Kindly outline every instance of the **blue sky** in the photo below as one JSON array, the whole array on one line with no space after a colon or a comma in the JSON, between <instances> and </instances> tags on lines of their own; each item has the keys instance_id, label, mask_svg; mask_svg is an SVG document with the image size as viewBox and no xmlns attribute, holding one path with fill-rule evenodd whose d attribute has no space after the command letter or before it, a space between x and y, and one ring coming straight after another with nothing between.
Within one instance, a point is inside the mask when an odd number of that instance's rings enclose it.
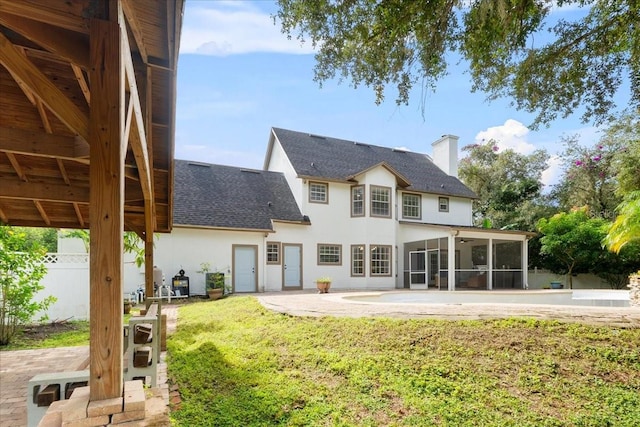
<instances>
[{"instance_id":1,"label":"blue sky","mask_svg":"<svg viewBox=\"0 0 640 427\"><path fill-rule=\"evenodd\" d=\"M421 88L415 88L408 106L396 107L394 94L389 92L385 104L376 107L374 92L368 87L353 88L349 82L326 81L321 89L313 79L314 56L309 44L301 46L297 40L288 40L269 16L277 10L273 1L217 1L187 0L184 18L179 62L176 127L176 158L243 167L262 169L270 128L278 127L390 147L403 147L416 152L431 154L431 143L445 133L460 136L459 147L494 138L501 148L511 148L526 154L537 148L546 148L551 155L561 150L560 137L564 134L581 134L583 143L590 145L598 139L596 128L580 123L579 115L554 121L549 127L533 132L525 126L533 121L533 116L510 107L508 99L486 102L484 93L471 93L471 82L463 67L452 64L447 77L438 83L437 92L428 94L423 113ZM542 179L547 183L555 182L559 173L557 159L552 159L551 166ZM569 10L555 12L559 14L577 13Z\"/></svg>"}]
</instances>

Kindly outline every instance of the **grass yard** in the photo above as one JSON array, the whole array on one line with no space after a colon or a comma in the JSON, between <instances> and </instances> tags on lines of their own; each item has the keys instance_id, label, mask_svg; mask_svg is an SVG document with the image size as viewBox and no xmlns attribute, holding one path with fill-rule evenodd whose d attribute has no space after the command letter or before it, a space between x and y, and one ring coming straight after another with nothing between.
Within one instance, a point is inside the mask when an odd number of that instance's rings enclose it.
<instances>
[{"instance_id":1,"label":"grass yard","mask_svg":"<svg viewBox=\"0 0 640 427\"><path fill-rule=\"evenodd\" d=\"M640 330L597 327L528 320L460 321L324 318L298 318L266 311L253 297L233 297L221 301L192 304L180 308L178 331L169 338L169 374L181 393L183 403L170 415L177 426L575 426L622 426L637 427L640 423Z\"/></svg>"},{"instance_id":2,"label":"grass yard","mask_svg":"<svg viewBox=\"0 0 640 427\"><path fill-rule=\"evenodd\" d=\"M30 349L64 347L89 345L89 321L66 321L64 322L55 322L38 325L28 326L14 336L9 344L5 346L0 346L0 351L6 351Z\"/></svg>"}]
</instances>

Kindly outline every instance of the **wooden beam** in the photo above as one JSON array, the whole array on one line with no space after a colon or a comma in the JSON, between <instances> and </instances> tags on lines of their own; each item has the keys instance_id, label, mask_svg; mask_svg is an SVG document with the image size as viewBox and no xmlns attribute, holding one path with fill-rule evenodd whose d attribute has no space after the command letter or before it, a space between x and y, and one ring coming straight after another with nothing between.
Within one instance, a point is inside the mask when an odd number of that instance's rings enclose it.
<instances>
[{"instance_id":1,"label":"wooden beam","mask_svg":"<svg viewBox=\"0 0 640 427\"><path fill-rule=\"evenodd\" d=\"M14 15L0 13L0 23L18 33L49 51L63 58L69 62L76 64L86 69L89 63L89 45L87 36L80 33L59 28L44 22L40 22L30 19Z\"/></svg>"},{"instance_id":2,"label":"wooden beam","mask_svg":"<svg viewBox=\"0 0 640 427\"><path fill-rule=\"evenodd\" d=\"M120 10L119 19L121 32L122 48L122 56L124 64L125 74L130 96L129 99L130 107L133 106L133 118L131 121L131 132L125 133L125 138L129 138L140 176L140 181L145 200L149 200L150 205L148 209L152 210L153 198L151 187L151 171L149 165L149 154L147 147L144 121L142 117L142 113L138 89L137 90L136 78L126 29L126 25L123 12Z\"/></svg>"},{"instance_id":3,"label":"wooden beam","mask_svg":"<svg viewBox=\"0 0 640 427\"><path fill-rule=\"evenodd\" d=\"M139 21L132 0L122 0L122 8L128 24L130 28L139 51L141 57L144 63L148 63L146 48Z\"/></svg>"},{"instance_id":4,"label":"wooden beam","mask_svg":"<svg viewBox=\"0 0 640 427\"><path fill-rule=\"evenodd\" d=\"M123 382L123 339L122 334L123 268L124 190L124 152L122 148L124 81L121 60L121 32L117 22L92 19L90 27L90 80L92 94L90 108L90 220L90 365L90 401L121 397Z\"/></svg>"},{"instance_id":5,"label":"wooden beam","mask_svg":"<svg viewBox=\"0 0 640 427\"><path fill-rule=\"evenodd\" d=\"M27 182L29 182L28 181L27 177L19 163L13 153L6 153L6 155L10 162L16 173L22 181Z\"/></svg>"},{"instance_id":6,"label":"wooden beam","mask_svg":"<svg viewBox=\"0 0 640 427\"><path fill-rule=\"evenodd\" d=\"M88 117L59 89L31 62L21 54L20 50L16 47L0 32L0 62L12 75L15 80L23 84L38 98L67 126L86 140L89 140L88 133Z\"/></svg>"},{"instance_id":7,"label":"wooden beam","mask_svg":"<svg viewBox=\"0 0 640 427\"><path fill-rule=\"evenodd\" d=\"M129 93L129 110L127 116L125 127L125 138L128 137L132 148L138 169L141 188L143 193L145 208L145 223L150 223L152 233L155 228L155 211L150 154L148 150L146 136L146 123L143 118L140 98L140 94L138 90L135 71L126 29L126 24L123 11L119 10L119 19L121 31L122 55L125 72L125 80L128 85ZM131 118L131 106L133 111L133 118ZM145 92L145 101L147 95Z\"/></svg>"},{"instance_id":8,"label":"wooden beam","mask_svg":"<svg viewBox=\"0 0 640 427\"><path fill-rule=\"evenodd\" d=\"M7 152L47 157L59 157L71 159L77 157L77 143L75 138L71 137L56 135L35 131L4 127L0 126L0 151Z\"/></svg>"},{"instance_id":9,"label":"wooden beam","mask_svg":"<svg viewBox=\"0 0 640 427\"><path fill-rule=\"evenodd\" d=\"M0 198L9 198L23 200L36 200L58 202L66 202L89 203L89 188L70 185L27 182L3 178L3 184L0 188Z\"/></svg>"}]
</instances>

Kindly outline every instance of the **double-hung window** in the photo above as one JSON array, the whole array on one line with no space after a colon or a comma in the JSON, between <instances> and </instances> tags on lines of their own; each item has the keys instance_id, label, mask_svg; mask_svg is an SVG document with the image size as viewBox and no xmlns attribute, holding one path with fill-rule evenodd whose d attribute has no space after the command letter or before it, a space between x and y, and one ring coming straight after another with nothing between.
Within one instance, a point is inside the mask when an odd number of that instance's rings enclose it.
<instances>
[{"instance_id":1,"label":"double-hung window","mask_svg":"<svg viewBox=\"0 0 640 427\"><path fill-rule=\"evenodd\" d=\"M386 217L391 217L391 189L387 187L371 186L371 201L370 214L371 216Z\"/></svg>"},{"instance_id":2,"label":"double-hung window","mask_svg":"<svg viewBox=\"0 0 640 427\"><path fill-rule=\"evenodd\" d=\"M280 242L267 242L267 249L266 254L267 260L267 264L280 264Z\"/></svg>"},{"instance_id":3,"label":"double-hung window","mask_svg":"<svg viewBox=\"0 0 640 427\"><path fill-rule=\"evenodd\" d=\"M365 245L351 245L351 276L365 276Z\"/></svg>"},{"instance_id":4,"label":"double-hung window","mask_svg":"<svg viewBox=\"0 0 640 427\"><path fill-rule=\"evenodd\" d=\"M318 244L318 265L342 265L341 256L341 245L333 244Z\"/></svg>"},{"instance_id":5,"label":"double-hung window","mask_svg":"<svg viewBox=\"0 0 640 427\"><path fill-rule=\"evenodd\" d=\"M438 201L439 207L439 211L442 212L449 212L449 198L447 197L439 197L439 203Z\"/></svg>"},{"instance_id":6,"label":"double-hung window","mask_svg":"<svg viewBox=\"0 0 640 427\"><path fill-rule=\"evenodd\" d=\"M421 196L416 194L403 193L403 201L402 214L403 218L412 219L421 219Z\"/></svg>"},{"instance_id":7,"label":"double-hung window","mask_svg":"<svg viewBox=\"0 0 640 427\"><path fill-rule=\"evenodd\" d=\"M370 276L391 276L392 247L388 245L370 245Z\"/></svg>"},{"instance_id":8,"label":"double-hung window","mask_svg":"<svg viewBox=\"0 0 640 427\"><path fill-rule=\"evenodd\" d=\"M358 216L364 216L364 198L365 200L364 191L364 185L360 185L356 186L351 186L351 216L355 217Z\"/></svg>"},{"instance_id":9,"label":"double-hung window","mask_svg":"<svg viewBox=\"0 0 640 427\"><path fill-rule=\"evenodd\" d=\"M314 182L309 182L309 202L314 203L328 203L328 184L324 183Z\"/></svg>"}]
</instances>

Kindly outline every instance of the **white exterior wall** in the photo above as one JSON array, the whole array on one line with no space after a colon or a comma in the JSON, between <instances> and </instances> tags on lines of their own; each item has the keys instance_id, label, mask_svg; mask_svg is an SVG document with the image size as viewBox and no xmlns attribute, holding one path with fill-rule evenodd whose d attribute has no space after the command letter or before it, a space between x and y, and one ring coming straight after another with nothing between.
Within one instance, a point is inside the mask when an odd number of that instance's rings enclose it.
<instances>
[{"instance_id":1,"label":"white exterior wall","mask_svg":"<svg viewBox=\"0 0 640 427\"><path fill-rule=\"evenodd\" d=\"M297 174L290 161L283 149L280 143L273 135L274 140L271 151L271 155L268 161L268 170L283 173L288 184L293 194L298 206L302 207L303 199L303 181L297 178Z\"/></svg>"},{"instance_id":2,"label":"white exterior wall","mask_svg":"<svg viewBox=\"0 0 640 427\"><path fill-rule=\"evenodd\" d=\"M465 226L472 226L472 200L456 197L412 192L399 189L397 194L398 214L399 220L405 221L422 222L446 225ZM412 194L420 194L421 198L421 219L402 218L402 197L403 193ZM449 200L449 212L439 212L439 197L447 197Z\"/></svg>"},{"instance_id":3,"label":"white exterior wall","mask_svg":"<svg viewBox=\"0 0 640 427\"><path fill-rule=\"evenodd\" d=\"M233 253L232 246L240 244L245 245L258 245L256 258L258 283L261 283L262 267L264 263L264 251L261 249L265 240L263 232L253 232L201 229L186 228L174 226L172 234L160 234L155 244L154 259L155 265L163 271L167 285L171 285L171 280L182 268L185 272L185 276L189 277L190 295L206 295L205 278L204 273L197 273L201 268L201 263L210 262L211 272L224 272L227 284L231 284Z\"/></svg>"},{"instance_id":4,"label":"white exterior wall","mask_svg":"<svg viewBox=\"0 0 640 427\"><path fill-rule=\"evenodd\" d=\"M302 202L300 206L302 213L309 216L311 222L310 226L276 223L276 233L270 235L266 240L284 243L303 244L303 289L315 289L315 279L322 276L330 276L333 280L332 289L386 289L395 287L396 263L397 250L395 246L396 211L395 176L382 167L368 172L359 180L359 184L365 184L365 217L351 217L351 184L330 182L328 186L328 203L309 203L308 198L309 180L302 183ZM368 266L369 261L368 252L372 245L389 245L392 249L392 275L388 277L370 277ZM388 218L369 217L370 189L371 184L390 188L392 200L390 206L392 217ZM318 265L318 243L342 245L342 265ZM367 255L365 259L367 274L363 277L351 277L351 245L362 244L366 245ZM265 267L268 271L264 284L266 290L280 290L282 281L282 266L269 265Z\"/></svg>"}]
</instances>

